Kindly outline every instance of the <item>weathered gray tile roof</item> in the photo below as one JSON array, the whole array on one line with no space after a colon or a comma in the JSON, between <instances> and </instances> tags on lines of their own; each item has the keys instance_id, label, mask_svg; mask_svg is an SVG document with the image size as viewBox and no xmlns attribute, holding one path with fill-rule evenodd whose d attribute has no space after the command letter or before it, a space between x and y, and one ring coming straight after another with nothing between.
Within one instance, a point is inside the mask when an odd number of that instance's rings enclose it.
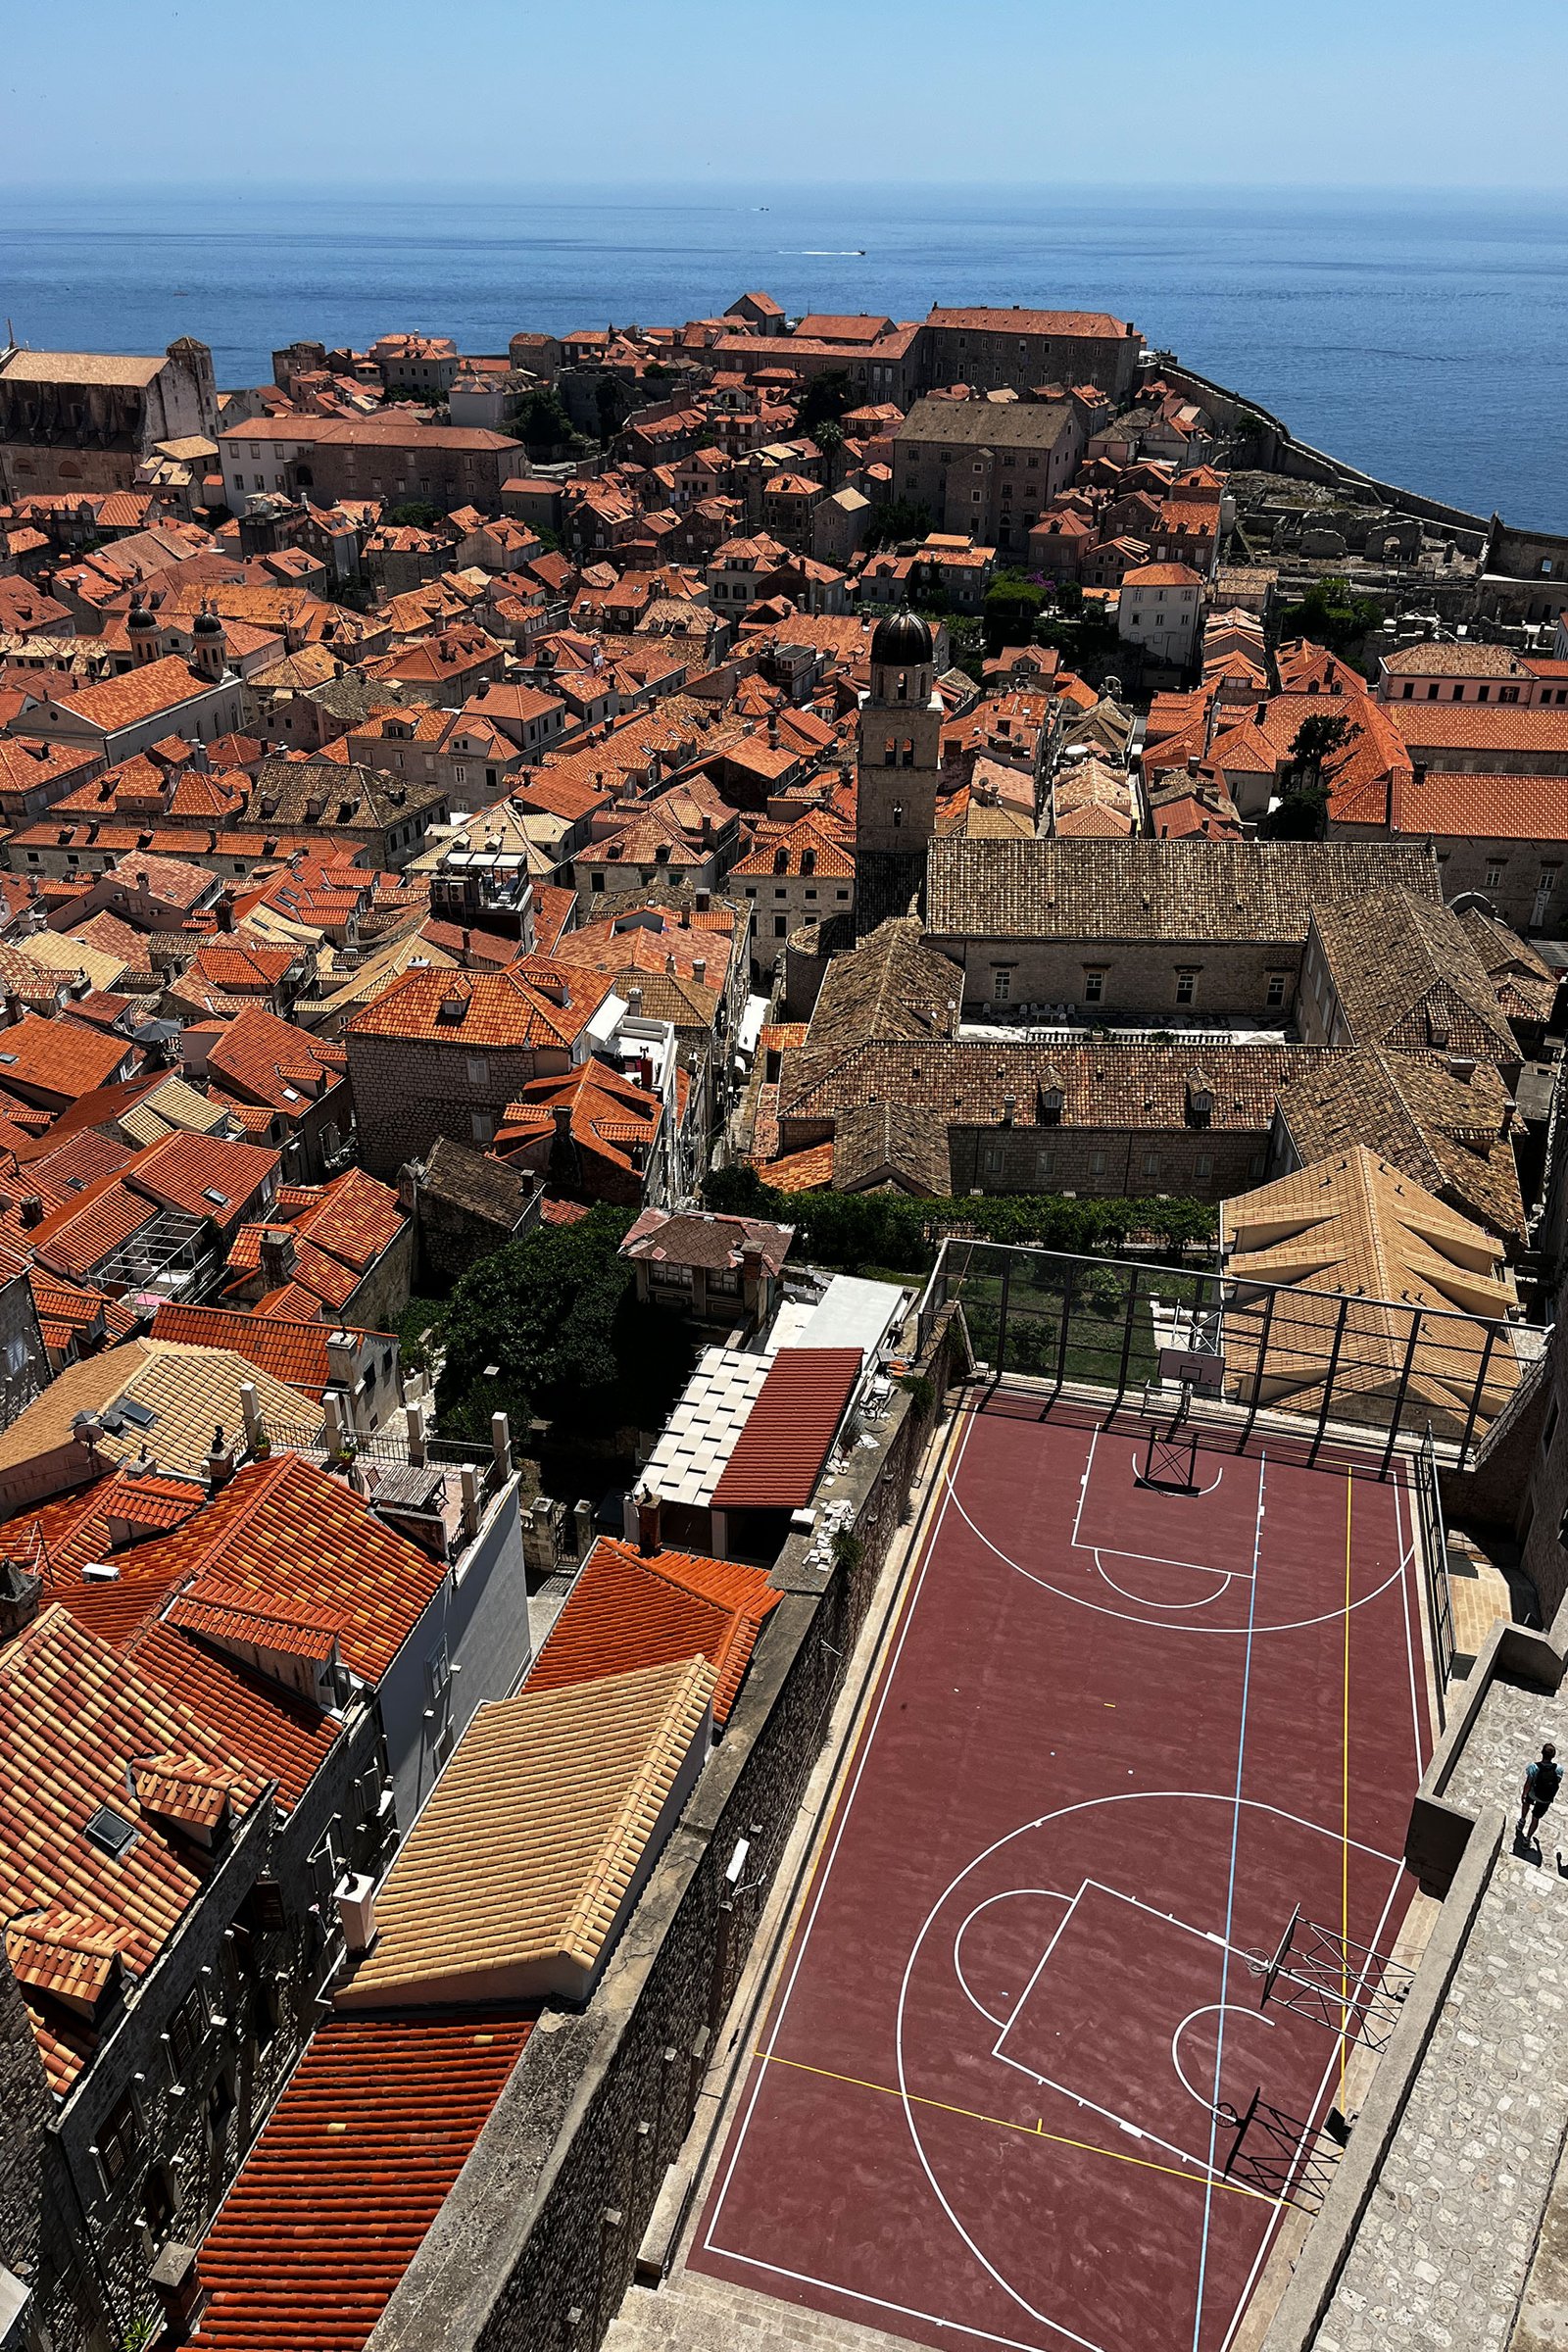
<instances>
[{"instance_id":1,"label":"weathered gray tile roof","mask_svg":"<svg viewBox=\"0 0 1568 2352\"><path fill-rule=\"evenodd\" d=\"M1435 857L1428 847L1402 843L1107 840L974 840L949 836L930 842L927 868L927 929L931 940L1023 938L1046 940L1300 943L1311 907L1396 885L1417 897L1441 903L1441 885Z\"/></svg>"}]
</instances>

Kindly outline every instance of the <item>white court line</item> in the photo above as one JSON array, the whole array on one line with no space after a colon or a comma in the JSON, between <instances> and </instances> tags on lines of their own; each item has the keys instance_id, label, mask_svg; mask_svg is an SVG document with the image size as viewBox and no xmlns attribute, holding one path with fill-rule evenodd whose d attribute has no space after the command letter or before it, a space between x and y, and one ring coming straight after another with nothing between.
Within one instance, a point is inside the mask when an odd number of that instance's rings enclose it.
<instances>
[{"instance_id":1,"label":"white court line","mask_svg":"<svg viewBox=\"0 0 1568 2352\"><path fill-rule=\"evenodd\" d=\"M1085 1472L1070 1548L1110 1551L1121 1557L1209 1574L1242 1577L1251 1574L1250 1568L1226 1569L1210 1561L1200 1562L1132 1551L1102 1540L1085 1542L1080 1535L1083 1509L1091 1489L1094 1445L1092 1440L1090 1465ZM1210 1487L1200 1490L1191 1499L1197 1499L1213 1492L1223 1475L1223 1468ZM1137 1450L1134 1446L1129 1457L1136 1475ZM1259 1465L1259 1494L1262 1481L1262 1458L1260 1454Z\"/></svg>"},{"instance_id":2,"label":"white court line","mask_svg":"<svg viewBox=\"0 0 1568 2352\"><path fill-rule=\"evenodd\" d=\"M855 1773L840 1809L831 1844L819 1867L817 1886L766 2044L765 2055L770 2059L775 2048L867 1762L875 1742L875 1737L916 1609L950 1501L956 1499L955 1478L979 1415L972 1417L960 1441L956 1458L947 1478L947 1494L927 1536L918 1577L906 1601L895 1648L885 1668L874 1714L863 1732ZM748 2133L767 2067L758 2063L756 2078L720 2190L711 2210L705 2245L713 2251L712 2237Z\"/></svg>"},{"instance_id":3,"label":"white court line","mask_svg":"<svg viewBox=\"0 0 1568 2352\"><path fill-rule=\"evenodd\" d=\"M953 1963L956 1979L971 2005L989 2023L1001 2030L1004 2030L1003 2021L984 2008L969 1986L961 1966L960 1949L963 1938L972 1921L984 1911L1002 1902L1023 1897L1036 1896L1065 1902L1069 1900L1060 1890L1030 1887L1004 1889L976 1905L960 1924L955 1936L953 1949Z\"/></svg>"},{"instance_id":4,"label":"white court line","mask_svg":"<svg viewBox=\"0 0 1568 2352\"><path fill-rule=\"evenodd\" d=\"M978 1414L969 1421L952 1464L944 1466L944 1499L927 1537L918 1576L907 1600L895 1648L885 1670L874 1713L864 1732L854 1777L844 1797L830 1847L820 1865L817 1886L763 2054L771 2058L813 1936L818 1917L918 1604L951 1502L978 1538L1004 1564L1066 1600L1079 1599L1022 1569L977 1527L958 1496L956 1487ZM903 2018L910 1972L936 1913L958 1883L1011 1838L1048 1823L1103 1804L1153 1799L1230 1802L1220 1791L1190 1790L1117 1791L1058 1808L1005 1834L972 1860L945 1891L916 1937L901 1988L898 2019L898 2055L901 2100L916 2153L936 2197L958 2234L1010 2299L1052 2331L1088 2352L1102 2352L1102 2348L1032 2308L986 2263L952 2210L928 2164L909 2104L903 2040ZM754 2084L704 2239L705 2250L748 2267L983 2341L1007 2347L1007 2352L1040 2352L1037 2345L850 2288L757 2257L741 2254L718 2243L715 2234L754 2118L767 2065L758 2063ZM1247 1808L1269 1814L1338 1844L1342 1833L1260 1800L1242 1798ZM1350 1839L1351 1847L1395 1867L1396 1875L1378 1931L1379 1937L1399 1884L1402 1862L1358 1839ZM1270 2223L1251 2278L1256 2275L1285 2206L1280 2205ZM1127 1622L1126 1612L1079 1601L1096 1612ZM1330 2059L1312 2112L1325 2095L1334 2061ZM1223 1632L1241 1629L1176 1627L1172 1631ZM1237 2313L1237 2325L1252 2286L1250 2278ZM1080 1512L1088 1476L1087 1467L1080 1491ZM1363 1599L1376 1599L1386 1585ZM1326 1620L1299 1620L1302 1627ZM1297 1627L1261 1628L1286 1632ZM1091 1459L1098 1433L1092 1434Z\"/></svg>"},{"instance_id":5,"label":"white court line","mask_svg":"<svg viewBox=\"0 0 1568 2352\"><path fill-rule=\"evenodd\" d=\"M1263 1478L1267 1454L1261 1456L1253 1550L1253 1579L1250 1592L1248 1642L1244 1656L1242 1698L1235 1784L1235 1801L1226 1905L1219 2010L1213 2080L1214 2086L1208 2156L1209 2181L1205 2186L1192 2352L1200 2352L1211 2218L1230 1963L1241 1826L1246 1744L1250 1699L1256 1599L1256 1576L1263 1519Z\"/></svg>"},{"instance_id":6,"label":"white court line","mask_svg":"<svg viewBox=\"0 0 1568 2352\"><path fill-rule=\"evenodd\" d=\"M1242 1572L1183 1569L1185 1573L1211 1575L1220 1578L1218 1590L1200 1594L1195 1599L1176 1602L1160 1602L1118 1585L1104 1567L1101 1547L1096 1546L1093 1552L1097 1570L1107 1588L1141 1607L1170 1612L1191 1610L1211 1605L1223 1596L1232 1582L1241 1580ZM1120 1558L1135 1558L1139 1556L1112 1552L1110 1556Z\"/></svg>"},{"instance_id":7,"label":"white court line","mask_svg":"<svg viewBox=\"0 0 1568 2352\"><path fill-rule=\"evenodd\" d=\"M1139 1624L1153 1630L1188 1636L1218 1639L1238 1637L1249 1632L1246 1626L1186 1625L1173 1622L1164 1625L1084 1597L1024 1567L997 1544L971 1517L949 1480L950 1498L975 1538L1009 1569L1065 1601L1125 1624ZM1305 1619L1260 1625L1254 1630L1259 1634L1289 1633L1343 1619L1344 1605ZM1353 1610L1368 1606L1400 1578L1397 1568L1380 1585L1351 1603ZM1164 1561L1164 1565L1182 1566L1186 1564Z\"/></svg>"},{"instance_id":8,"label":"white court line","mask_svg":"<svg viewBox=\"0 0 1568 2352\"><path fill-rule=\"evenodd\" d=\"M1082 1547L1079 1543L1079 1530L1083 1510L1089 1488L1100 1431L1098 1427L1092 1432L1090 1449L1080 1483L1078 1506L1075 1515L1070 1545L1074 1548Z\"/></svg>"},{"instance_id":9,"label":"white court line","mask_svg":"<svg viewBox=\"0 0 1568 2352\"><path fill-rule=\"evenodd\" d=\"M1041 2352L1038 2344L1011 2337L819 2278L760 2258L744 2255L708 2243L708 2250L733 2261L838 2295L909 2318L921 2320L938 2328L978 2338L982 2341L1007 2347L1009 2352ZM1047 2320L1042 2323L1087 2352L1103 2352L1103 2347L1056 2323Z\"/></svg>"},{"instance_id":10,"label":"white court line","mask_svg":"<svg viewBox=\"0 0 1568 2352\"><path fill-rule=\"evenodd\" d=\"M1298 2169L1306 2157L1306 2140L1303 2136L1285 2174L1276 2210L1266 2225L1253 2264L1242 2288L1235 2311L1219 2351L1228 2352L1245 2317L1254 2286L1282 2221ZM1402 1863L1396 1872L1355 1986L1356 2002L1364 1991L1393 1905L1403 1879ZM1338 2041L1336 2037L1316 2093L1308 2105L1308 2125L1324 2104L1338 2062Z\"/></svg>"},{"instance_id":11,"label":"white court line","mask_svg":"<svg viewBox=\"0 0 1568 2352\"><path fill-rule=\"evenodd\" d=\"M1183 2087L1197 2103L1210 2113L1217 2112L1210 2101L1190 2082L1181 2065L1178 2053L1180 2040L1187 2028L1200 2018L1219 2012L1220 2004L1205 2004L1192 2011L1180 2022L1172 2035L1170 2056L1172 2068ZM1276 2021L1268 2017L1265 2010L1250 2011L1244 2013L1250 2017L1254 2016L1271 2030L1275 2030ZM1235 2005L1240 2012L1240 2003Z\"/></svg>"}]
</instances>

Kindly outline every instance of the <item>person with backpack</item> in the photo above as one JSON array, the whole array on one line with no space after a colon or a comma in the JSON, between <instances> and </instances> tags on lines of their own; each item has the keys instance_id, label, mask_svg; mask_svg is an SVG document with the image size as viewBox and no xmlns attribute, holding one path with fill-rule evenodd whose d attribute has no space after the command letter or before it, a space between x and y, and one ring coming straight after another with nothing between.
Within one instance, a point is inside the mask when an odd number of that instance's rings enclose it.
<instances>
[{"instance_id":1,"label":"person with backpack","mask_svg":"<svg viewBox=\"0 0 1568 2352\"><path fill-rule=\"evenodd\" d=\"M1528 1766L1524 1776L1519 1819L1516 1838L1526 1838L1526 1816L1529 1815L1529 1837L1532 1841L1537 1838L1542 1819L1556 1797L1563 1779L1562 1767L1555 1761L1555 1746L1549 1741L1544 1744L1540 1758Z\"/></svg>"}]
</instances>

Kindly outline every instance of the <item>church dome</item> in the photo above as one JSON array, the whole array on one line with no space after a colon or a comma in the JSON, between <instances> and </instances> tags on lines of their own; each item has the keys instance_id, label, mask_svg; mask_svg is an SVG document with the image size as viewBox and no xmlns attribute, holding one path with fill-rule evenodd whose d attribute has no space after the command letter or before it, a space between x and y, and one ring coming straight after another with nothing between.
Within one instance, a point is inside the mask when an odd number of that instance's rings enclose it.
<instances>
[{"instance_id":1,"label":"church dome","mask_svg":"<svg viewBox=\"0 0 1568 2352\"><path fill-rule=\"evenodd\" d=\"M896 668L909 668L932 663L934 657L934 642L931 628L920 616L906 607L879 621L873 633L870 649L870 661L875 665Z\"/></svg>"}]
</instances>

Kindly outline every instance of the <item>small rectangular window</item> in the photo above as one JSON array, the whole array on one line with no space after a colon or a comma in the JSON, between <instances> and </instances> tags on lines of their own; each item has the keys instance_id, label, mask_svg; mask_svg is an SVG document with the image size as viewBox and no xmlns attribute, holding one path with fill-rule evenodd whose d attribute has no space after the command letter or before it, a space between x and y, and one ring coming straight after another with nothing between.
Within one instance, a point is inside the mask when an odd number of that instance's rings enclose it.
<instances>
[{"instance_id":1,"label":"small rectangular window","mask_svg":"<svg viewBox=\"0 0 1568 2352\"><path fill-rule=\"evenodd\" d=\"M1178 1005L1191 1005L1195 1002L1197 979L1196 970L1182 970L1177 973L1176 984L1175 1001Z\"/></svg>"},{"instance_id":2,"label":"small rectangular window","mask_svg":"<svg viewBox=\"0 0 1568 2352\"><path fill-rule=\"evenodd\" d=\"M1104 972L1098 970L1089 970L1084 974L1084 1002L1088 1004L1098 1004L1103 1001Z\"/></svg>"},{"instance_id":3,"label":"small rectangular window","mask_svg":"<svg viewBox=\"0 0 1568 2352\"><path fill-rule=\"evenodd\" d=\"M1267 985L1266 1004L1268 1009L1280 1009L1284 1006L1288 975L1281 973L1269 974Z\"/></svg>"}]
</instances>

